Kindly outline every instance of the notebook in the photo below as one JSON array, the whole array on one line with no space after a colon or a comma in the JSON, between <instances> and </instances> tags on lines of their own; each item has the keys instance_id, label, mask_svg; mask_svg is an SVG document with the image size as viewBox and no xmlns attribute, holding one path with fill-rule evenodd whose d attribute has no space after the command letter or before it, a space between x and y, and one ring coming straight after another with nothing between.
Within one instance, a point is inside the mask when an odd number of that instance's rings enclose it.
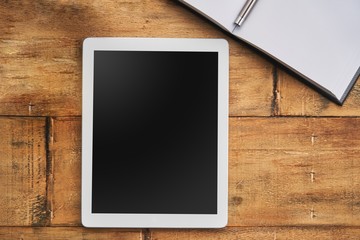
<instances>
[{"instance_id":1,"label":"notebook","mask_svg":"<svg viewBox=\"0 0 360 240\"><path fill-rule=\"evenodd\" d=\"M264 0L253 1L239 0L179 0L203 15L230 33L268 55L304 79L336 103L342 104L360 73L360 33L359 29L360 21L360 1L356 0L341 1L337 0L297 0L293 1L279 0L268 1ZM248 10L239 26L235 21L243 10ZM249 3L253 4L250 8L246 9Z\"/></svg>"}]
</instances>

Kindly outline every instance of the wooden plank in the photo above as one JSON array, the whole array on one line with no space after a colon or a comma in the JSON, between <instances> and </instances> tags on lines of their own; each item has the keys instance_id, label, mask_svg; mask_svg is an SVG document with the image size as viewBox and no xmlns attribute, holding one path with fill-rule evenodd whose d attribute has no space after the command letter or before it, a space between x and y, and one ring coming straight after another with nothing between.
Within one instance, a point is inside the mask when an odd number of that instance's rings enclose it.
<instances>
[{"instance_id":1,"label":"wooden plank","mask_svg":"<svg viewBox=\"0 0 360 240\"><path fill-rule=\"evenodd\" d=\"M297 79L291 76L283 71L279 70L277 89L279 97L278 105L279 110L277 114L280 115L312 116L360 116L360 81L357 82L342 106L337 105L308 86L302 83Z\"/></svg>"},{"instance_id":2,"label":"wooden plank","mask_svg":"<svg viewBox=\"0 0 360 240\"><path fill-rule=\"evenodd\" d=\"M64 37L75 38L84 38L89 36L146 37L178 37L182 35L195 35L202 36L215 34L222 35L222 33L217 30L210 24L204 26L204 21L183 7L183 5L175 1L167 1L163 0L157 1L123 0L117 1L105 0L100 3L97 1L81 1L64 0L56 2L48 1L36 1L2 2L0 6L1 11L4 22L0 29L4 34L4 38L24 38L28 36L39 37L46 37L50 36L54 38Z\"/></svg>"},{"instance_id":3,"label":"wooden plank","mask_svg":"<svg viewBox=\"0 0 360 240\"><path fill-rule=\"evenodd\" d=\"M51 191L52 214L51 223L53 225L81 225L81 177L81 118L55 118L51 120L51 134L49 146L50 146L50 154L52 165L52 170L51 177L53 185Z\"/></svg>"},{"instance_id":4,"label":"wooden plank","mask_svg":"<svg viewBox=\"0 0 360 240\"><path fill-rule=\"evenodd\" d=\"M242 239L257 240L259 239L266 240L295 239L302 240L331 240L335 239L340 240L352 240L359 239L360 235L360 228L322 227L318 228L312 227L235 227L210 230L155 230L151 232L151 240L178 240L182 239L193 240L221 240L219 239L234 240Z\"/></svg>"},{"instance_id":5,"label":"wooden plank","mask_svg":"<svg viewBox=\"0 0 360 240\"><path fill-rule=\"evenodd\" d=\"M35 226L48 224L48 213L46 195L46 173L45 118L10 118L2 117L0 120L0 130L1 134L0 141L0 219L0 226Z\"/></svg>"},{"instance_id":6,"label":"wooden plank","mask_svg":"<svg viewBox=\"0 0 360 240\"><path fill-rule=\"evenodd\" d=\"M360 220L360 153L360 135L354 134L360 127L360 119L355 118L230 118L229 180L229 226L254 226L309 225L348 225L359 226Z\"/></svg>"},{"instance_id":7,"label":"wooden plank","mask_svg":"<svg viewBox=\"0 0 360 240\"><path fill-rule=\"evenodd\" d=\"M360 160L358 156L360 149L360 137L352 136L350 141L346 139L359 127L360 121L354 118L322 119L272 118L230 118L229 201L229 226L314 225L332 224L337 225L358 225L360 221L360 177L358 173L360 169ZM54 175L53 214L52 225L80 225L80 118L59 118L54 120L53 129L53 144L51 148Z\"/></svg>"},{"instance_id":8,"label":"wooden plank","mask_svg":"<svg viewBox=\"0 0 360 240\"><path fill-rule=\"evenodd\" d=\"M0 115L21 115L25 116L58 115L80 115L81 103L81 63L79 43L77 41L64 38L54 39L32 39L27 40L0 39L0 79Z\"/></svg>"},{"instance_id":9,"label":"wooden plank","mask_svg":"<svg viewBox=\"0 0 360 240\"><path fill-rule=\"evenodd\" d=\"M65 0L56 2L38 1L10 1L0 2L0 19L1 25L0 30L3 34L0 38L0 101L0 115L49 116L77 116L81 114L81 45L84 38L90 36L162 37L225 38L230 42L230 79L230 115L235 116L253 116L258 115L269 116L271 112L273 86L272 75L272 66L266 61L238 41L233 40L217 27L191 11L176 1L101 1L101 7L97 1L77 2Z\"/></svg>"},{"instance_id":10,"label":"wooden plank","mask_svg":"<svg viewBox=\"0 0 360 240\"><path fill-rule=\"evenodd\" d=\"M273 107L273 68L271 64L238 42L234 41L230 41L230 73L229 108L229 116L268 116L272 115Z\"/></svg>"},{"instance_id":11,"label":"wooden plank","mask_svg":"<svg viewBox=\"0 0 360 240\"><path fill-rule=\"evenodd\" d=\"M23 227L14 227L8 228L4 227L0 227L0 239L16 240L20 239L25 240L38 240L42 239L53 240L67 239L78 240L106 240L110 239L129 240L142 240L142 234L140 230L127 231L120 229L88 229L80 227L39 227L35 228Z\"/></svg>"},{"instance_id":12,"label":"wooden plank","mask_svg":"<svg viewBox=\"0 0 360 240\"><path fill-rule=\"evenodd\" d=\"M221 229L207 230L197 230L193 229L183 230L151 230L147 238L142 237L141 231L137 230L109 229L89 229L78 227L39 227L35 228L19 227L0 227L0 239L19 239L28 240L43 239L56 240L60 239L89 240L113 239L128 240L139 240L143 239L152 240L162 240L195 239L200 240L225 239L229 240L242 239L262 239L266 240L281 239L313 239L330 240L335 239L340 240L344 239L354 240L359 238L360 234L360 228L332 227L269 227L234 227Z\"/></svg>"}]
</instances>

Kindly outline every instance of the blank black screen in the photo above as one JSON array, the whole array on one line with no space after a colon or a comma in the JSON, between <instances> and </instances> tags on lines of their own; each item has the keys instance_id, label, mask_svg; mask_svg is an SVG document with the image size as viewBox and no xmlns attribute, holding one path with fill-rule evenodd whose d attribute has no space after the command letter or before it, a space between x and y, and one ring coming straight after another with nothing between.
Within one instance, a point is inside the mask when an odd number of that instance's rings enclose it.
<instances>
[{"instance_id":1,"label":"blank black screen","mask_svg":"<svg viewBox=\"0 0 360 240\"><path fill-rule=\"evenodd\" d=\"M103 213L190 214L217 214L217 128L218 78L218 52L162 52L140 51L94 51L94 87L93 154L92 213Z\"/></svg>"}]
</instances>

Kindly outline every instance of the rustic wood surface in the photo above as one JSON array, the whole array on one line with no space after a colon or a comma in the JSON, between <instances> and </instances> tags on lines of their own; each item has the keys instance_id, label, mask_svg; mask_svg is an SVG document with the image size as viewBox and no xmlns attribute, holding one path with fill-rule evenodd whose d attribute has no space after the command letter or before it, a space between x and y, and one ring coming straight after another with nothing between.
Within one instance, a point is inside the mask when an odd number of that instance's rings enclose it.
<instances>
[{"instance_id":1,"label":"rustic wood surface","mask_svg":"<svg viewBox=\"0 0 360 240\"><path fill-rule=\"evenodd\" d=\"M245 44L233 38L211 23L174 0L121 0L117 1L31 0L0 1L0 239L140 239L147 240L194 239L360 239L360 82L356 84L343 106L338 106L307 86L269 59ZM226 38L230 47L229 176L229 226L221 230L130 229L87 229L82 227L80 218L81 134L81 48L83 39L92 36L141 37Z\"/></svg>"}]
</instances>

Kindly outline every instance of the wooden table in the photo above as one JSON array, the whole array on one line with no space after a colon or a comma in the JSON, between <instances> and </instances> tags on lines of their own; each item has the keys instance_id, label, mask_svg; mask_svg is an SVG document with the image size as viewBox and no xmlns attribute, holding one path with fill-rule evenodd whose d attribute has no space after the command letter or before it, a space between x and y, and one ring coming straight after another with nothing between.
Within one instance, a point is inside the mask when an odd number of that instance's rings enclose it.
<instances>
[{"instance_id":1,"label":"wooden table","mask_svg":"<svg viewBox=\"0 0 360 240\"><path fill-rule=\"evenodd\" d=\"M0 220L0 239L87 239L158 240L191 239L197 240L220 239L360 239L360 82L355 86L345 104L341 107L329 101L287 73L274 62L266 58L243 43L232 38L214 25L175 1L169 0L89 0L85 1L65 0L2 0L0 4ZM91 36L144 37L222 38L229 40L230 51L229 218L228 227L217 230L132 229L87 229L80 226L81 96L82 39Z\"/></svg>"}]
</instances>

